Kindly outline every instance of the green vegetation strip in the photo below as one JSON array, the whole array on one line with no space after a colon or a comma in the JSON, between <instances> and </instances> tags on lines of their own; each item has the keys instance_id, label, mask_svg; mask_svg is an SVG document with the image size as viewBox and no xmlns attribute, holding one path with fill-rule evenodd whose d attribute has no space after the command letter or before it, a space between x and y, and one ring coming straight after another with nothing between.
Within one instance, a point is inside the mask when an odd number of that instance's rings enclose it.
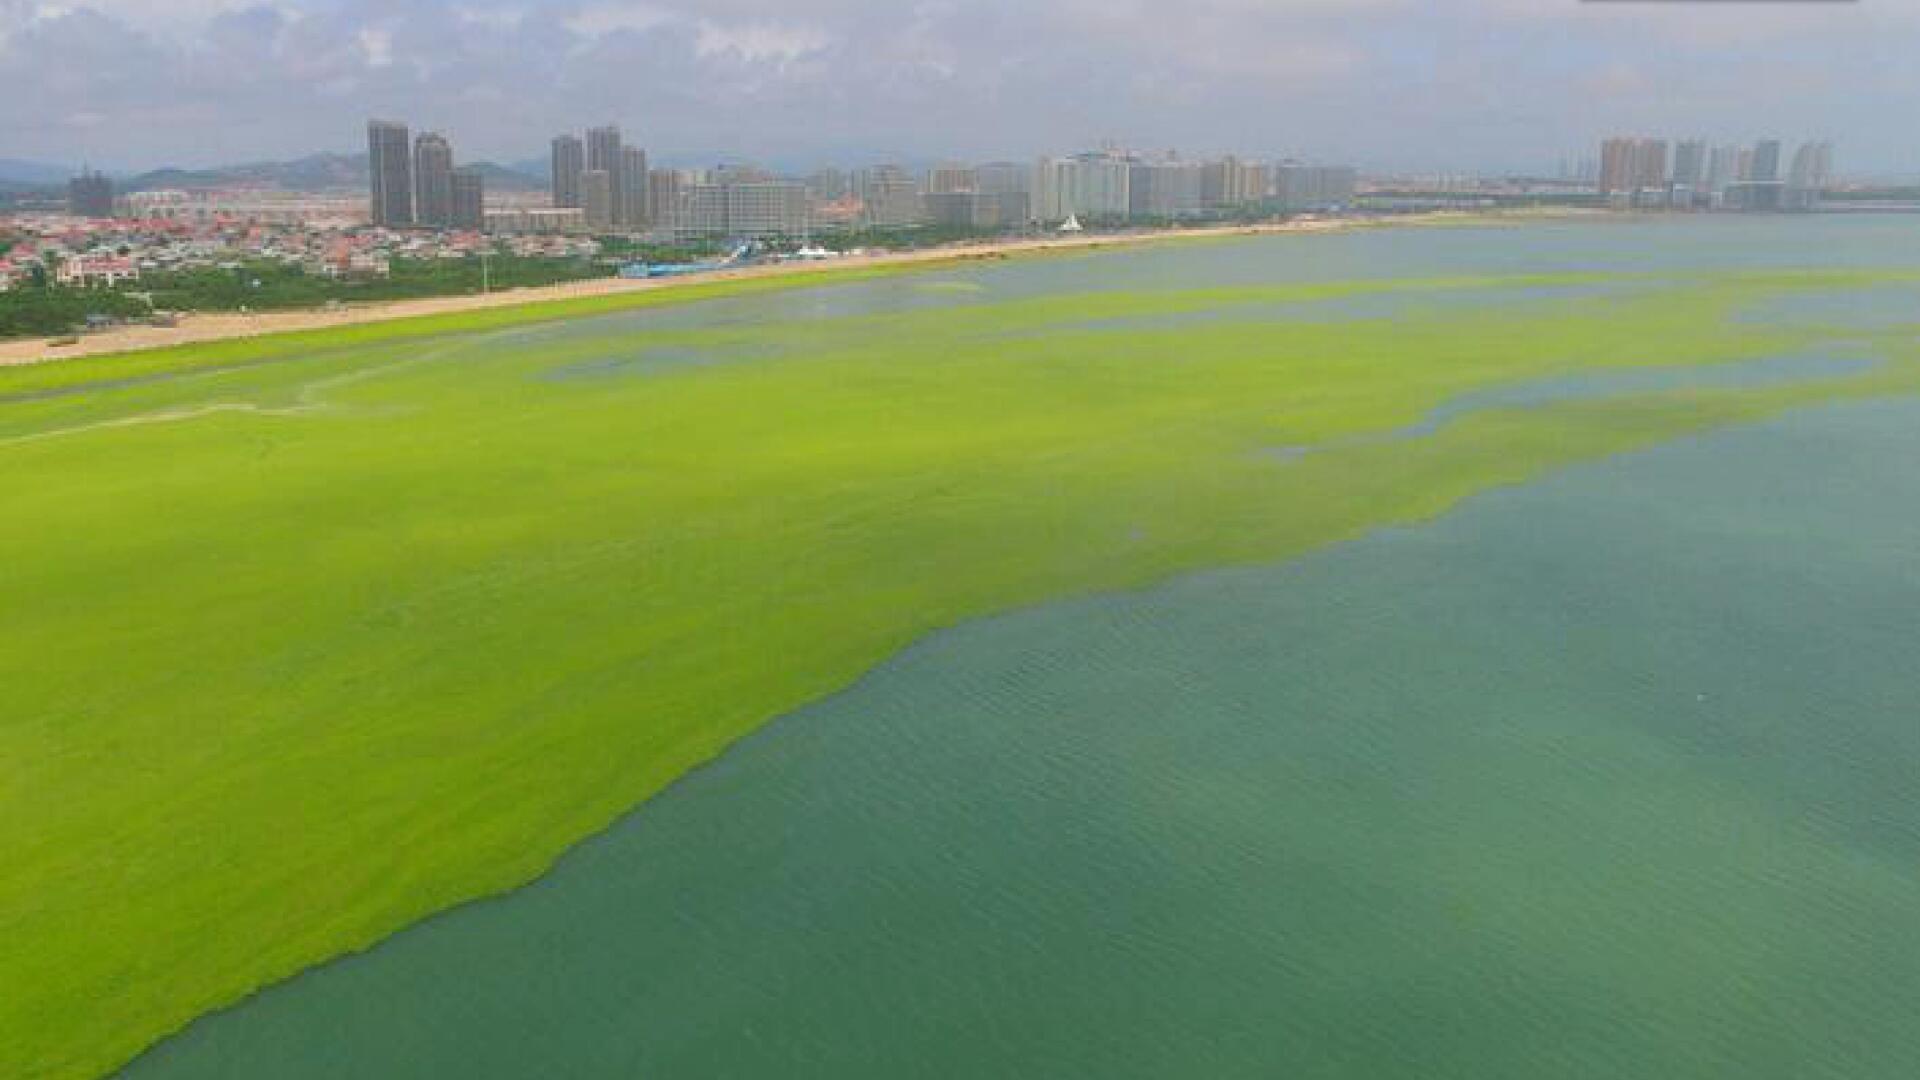
<instances>
[{"instance_id":1,"label":"green vegetation strip","mask_svg":"<svg viewBox=\"0 0 1920 1080\"><path fill-rule=\"evenodd\" d=\"M1579 276L1065 295L783 323L662 329L619 317L544 328L529 322L851 278L758 281L389 324L0 372L0 928L0 1076L94 1077L207 1010L455 904L526 883L563 851L768 720L838 689L934 628L1064 595L1138 586L1198 567L1277 558L1441 512L1466 496L1558 467L1810 403L1920 390L1913 326L1845 334L1886 361L1865 374L1478 411L1419 437L1383 438L1465 392L1588 370L1737 362L1832 346L1834 330L1741 322L1733 313L1798 292L1869 287L1901 275L1722 276L1679 284ZM1370 294L1392 294L1399 317L1294 318ZM1450 300L1491 287L1515 292L1501 305Z\"/></svg>"},{"instance_id":2,"label":"green vegetation strip","mask_svg":"<svg viewBox=\"0 0 1920 1080\"><path fill-rule=\"evenodd\" d=\"M933 269L949 264L937 260L901 268L866 268L717 281L658 289L524 303L474 311L363 323L342 327L284 333L0 368L0 400L37 390L90 385L101 381L222 367L265 359L282 359L307 352L345 349L384 342L541 323L730 296L747 295L861 281L906 269Z\"/></svg>"}]
</instances>

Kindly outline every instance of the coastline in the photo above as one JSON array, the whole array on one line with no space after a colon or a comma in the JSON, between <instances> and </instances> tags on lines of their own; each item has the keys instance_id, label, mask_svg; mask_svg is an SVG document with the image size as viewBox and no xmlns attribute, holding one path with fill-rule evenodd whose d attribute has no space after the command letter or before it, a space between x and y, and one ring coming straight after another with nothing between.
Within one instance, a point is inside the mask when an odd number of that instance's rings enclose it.
<instances>
[{"instance_id":1,"label":"coastline","mask_svg":"<svg viewBox=\"0 0 1920 1080\"><path fill-rule=\"evenodd\" d=\"M919 267L1055 253L1081 253L1116 247L1194 240L1353 231L1361 229L1576 219L1584 216L1576 211L1443 211L1382 218L1338 218L1103 234L1010 239L901 252L876 253L817 261L776 263L676 277L629 280L615 277L509 290L483 295L462 295L348 305L331 310L309 309L251 314L223 313L185 314L174 327L128 326L82 335L74 345L54 347L50 336L0 341L0 367L32 365L290 333L399 321L406 319L529 306L565 300L649 294L723 282L781 278L832 272Z\"/></svg>"}]
</instances>

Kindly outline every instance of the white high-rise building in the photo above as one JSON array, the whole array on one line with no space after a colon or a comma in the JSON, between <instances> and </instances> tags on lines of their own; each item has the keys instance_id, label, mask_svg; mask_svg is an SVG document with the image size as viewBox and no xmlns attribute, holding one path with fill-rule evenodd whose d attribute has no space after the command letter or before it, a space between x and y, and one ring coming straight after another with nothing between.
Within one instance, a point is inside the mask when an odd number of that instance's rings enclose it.
<instances>
[{"instance_id":1,"label":"white high-rise building","mask_svg":"<svg viewBox=\"0 0 1920 1080\"><path fill-rule=\"evenodd\" d=\"M1130 162L1115 155L1095 153L1063 158L1042 158L1035 166L1032 202L1034 219L1046 222L1059 222L1071 218L1106 217L1126 217L1130 210Z\"/></svg>"},{"instance_id":2,"label":"white high-rise building","mask_svg":"<svg viewBox=\"0 0 1920 1080\"><path fill-rule=\"evenodd\" d=\"M1790 166L1787 184L1786 200L1789 209L1810 209L1818 203L1821 193L1831 181L1832 157L1831 144L1826 142L1810 142L1798 147Z\"/></svg>"},{"instance_id":3,"label":"white high-rise building","mask_svg":"<svg viewBox=\"0 0 1920 1080\"><path fill-rule=\"evenodd\" d=\"M1731 184L1740 179L1740 148L1735 146L1718 146L1713 149L1710 156L1706 179L1706 189L1713 194L1721 194Z\"/></svg>"}]
</instances>

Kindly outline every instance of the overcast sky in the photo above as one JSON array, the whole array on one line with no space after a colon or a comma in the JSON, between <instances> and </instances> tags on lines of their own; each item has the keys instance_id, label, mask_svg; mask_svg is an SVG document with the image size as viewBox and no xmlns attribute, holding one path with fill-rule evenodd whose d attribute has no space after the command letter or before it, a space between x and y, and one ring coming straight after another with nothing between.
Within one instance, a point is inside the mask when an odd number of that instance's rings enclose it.
<instances>
[{"instance_id":1,"label":"overcast sky","mask_svg":"<svg viewBox=\"0 0 1920 1080\"><path fill-rule=\"evenodd\" d=\"M1860 0L1856 3L1582 3L1573 0L439 0L0 0L0 157L118 168L212 164L364 148L363 120L386 115L448 132L464 160L537 158L554 132L612 119L670 163L752 159L789 167L880 158L1019 157L1116 141L1132 147L1349 160L1377 169L1550 170L1612 131L1744 141L1763 135L1833 138L1843 172L1920 173L1920 0Z\"/></svg>"}]
</instances>

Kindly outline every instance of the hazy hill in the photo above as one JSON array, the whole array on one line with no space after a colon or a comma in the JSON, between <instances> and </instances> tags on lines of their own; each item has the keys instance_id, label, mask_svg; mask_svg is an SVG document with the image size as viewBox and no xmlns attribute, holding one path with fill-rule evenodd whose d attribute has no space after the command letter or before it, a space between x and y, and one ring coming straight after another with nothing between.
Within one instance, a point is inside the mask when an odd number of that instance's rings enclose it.
<instances>
[{"instance_id":1,"label":"hazy hill","mask_svg":"<svg viewBox=\"0 0 1920 1080\"><path fill-rule=\"evenodd\" d=\"M254 186L291 191L365 190L369 179L368 157L364 154L323 153L285 162L265 162L200 169L162 168L119 181L121 190L136 191L175 188ZM484 173L489 191L531 191L543 188L543 180L489 162L472 163Z\"/></svg>"},{"instance_id":2,"label":"hazy hill","mask_svg":"<svg viewBox=\"0 0 1920 1080\"><path fill-rule=\"evenodd\" d=\"M18 187L40 187L65 183L74 171L66 166L14 159L0 159L0 183Z\"/></svg>"}]
</instances>

